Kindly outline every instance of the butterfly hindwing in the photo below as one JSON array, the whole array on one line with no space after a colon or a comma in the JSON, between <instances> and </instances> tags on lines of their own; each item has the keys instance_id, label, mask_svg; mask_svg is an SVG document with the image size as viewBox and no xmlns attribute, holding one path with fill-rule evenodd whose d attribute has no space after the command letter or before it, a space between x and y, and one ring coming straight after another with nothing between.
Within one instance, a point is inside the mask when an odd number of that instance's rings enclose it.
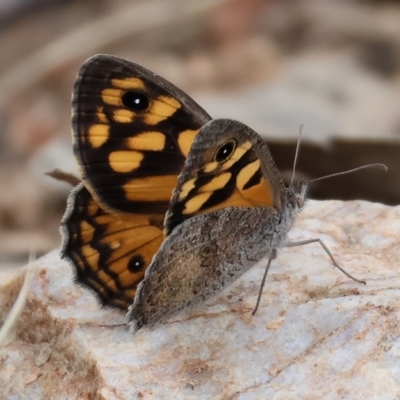
<instances>
[{"instance_id":1,"label":"butterfly hindwing","mask_svg":"<svg viewBox=\"0 0 400 400\"><path fill-rule=\"evenodd\" d=\"M98 202L107 210L140 213L164 213L168 206L171 194L193 140L199 128L210 119L209 115L183 92L162 78L138 65L117 57L105 55L98 55L91 58L82 66L75 84L72 103L72 119L74 152L82 171L85 185Z\"/></svg>"},{"instance_id":2,"label":"butterfly hindwing","mask_svg":"<svg viewBox=\"0 0 400 400\"><path fill-rule=\"evenodd\" d=\"M62 252L74 265L77 281L95 291L102 304L125 309L131 304L135 295L137 286L143 278L146 269L163 240L162 228L163 224L162 218L156 215L142 215L126 214L112 215L104 211L81 183L71 193L67 210L62 222L63 241Z\"/></svg>"},{"instance_id":3,"label":"butterfly hindwing","mask_svg":"<svg viewBox=\"0 0 400 400\"><path fill-rule=\"evenodd\" d=\"M279 216L272 208L254 207L250 213L245 207L233 207L220 209L193 217L176 227L163 243L153 259L139 287L133 303L129 310L128 317L132 322L132 328L134 332L144 326L150 326L167 319L181 310L200 303L210 298L228 286L262 258L269 255L280 239L274 237L273 229L278 224Z\"/></svg>"},{"instance_id":4,"label":"butterfly hindwing","mask_svg":"<svg viewBox=\"0 0 400 400\"><path fill-rule=\"evenodd\" d=\"M162 229L171 194L195 136L202 125L210 119L207 113L187 95L162 78L138 65L113 56L97 55L85 62L80 71L74 87L72 112L73 144L74 153L81 169L83 183L73 190L68 200L68 206L61 225L63 241L61 255L73 264L78 282L94 290L103 304L125 309L132 303L138 283L143 279L144 273L163 240Z\"/></svg>"}]
</instances>

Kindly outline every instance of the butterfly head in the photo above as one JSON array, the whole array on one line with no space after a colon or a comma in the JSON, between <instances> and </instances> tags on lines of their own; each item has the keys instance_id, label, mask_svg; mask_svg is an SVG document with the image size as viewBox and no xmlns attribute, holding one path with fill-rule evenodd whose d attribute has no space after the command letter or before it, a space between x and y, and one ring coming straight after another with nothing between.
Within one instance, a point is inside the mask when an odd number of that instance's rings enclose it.
<instances>
[{"instance_id":1,"label":"butterfly head","mask_svg":"<svg viewBox=\"0 0 400 400\"><path fill-rule=\"evenodd\" d=\"M304 207L305 202L308 188L309 184L309 180L303 179L298 182L294 184L290 184L290 186L286 189L286 193L287 205L292 209L298 212Z\"/></svg>"}]
</instances>

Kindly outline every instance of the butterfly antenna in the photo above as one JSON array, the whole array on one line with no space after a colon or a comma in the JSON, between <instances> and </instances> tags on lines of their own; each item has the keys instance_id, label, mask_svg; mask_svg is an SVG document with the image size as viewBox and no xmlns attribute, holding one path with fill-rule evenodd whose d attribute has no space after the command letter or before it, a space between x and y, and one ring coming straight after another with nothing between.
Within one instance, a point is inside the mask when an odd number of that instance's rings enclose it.
<instances>
[{"instance_id":1,"label":"butterfly antenna","mask_svg":"<svg viewBox=\"0 0 400 400\"><path fill-rule=\"evenodd\" d=\"M355 168L341 172L335 173L317 178L310 180L309 179L309 183L337 176L351 173L362 169L378 167L384 169L386 173L388 170L387 166L383 164L379 163L372 163L374 164L369 164L365 165Z\"/></svg>"},{"instance_id":2,"label":"butterfly antenna","mask_svg":"<svg viewBox=\"0 0 400 400\"><path fill-rule=\"evenodd\" d=\"M301 138L302 132L304 126L302 123L299 128L299 132L297 144L295 154L293 165L292 176L290 184L292 186L294 180L295 172L298 156L300 145Z\"/></svg>"}]
</instances>

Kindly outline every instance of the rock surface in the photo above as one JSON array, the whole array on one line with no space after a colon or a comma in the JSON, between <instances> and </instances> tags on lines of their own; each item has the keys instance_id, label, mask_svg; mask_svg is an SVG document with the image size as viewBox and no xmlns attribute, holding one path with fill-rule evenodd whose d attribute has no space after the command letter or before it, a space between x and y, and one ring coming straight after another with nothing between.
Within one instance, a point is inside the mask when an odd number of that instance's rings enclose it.
<instances>
[{"instance_id":1,"label":"rock surface","mask_svg":"<svg viewBox=\"0 0 400 400\"><path fill-rule=\"evenodd\" d=\"M400 208L365 202L309 201L289 236L292 241L318 237L324 241L341 265L351 274L368 282L365 286L352 281L333 267L319 244L283 249L272 265L258 313L251 317L263 271L263 265L254 267L232 286L204 305L184 312L168 322L138 332L132 337L123 314L99 306L91 293L72 283L73 274L69 265L59 260L57 250L38 260L32 265L35 275L25 308L16 325L15 332L0 350L0 399L31 399L195 399L399 399L400 392ZM4 320L21 286L24 270L0 274L0 321Z\"/></svg>"}]
</instances>

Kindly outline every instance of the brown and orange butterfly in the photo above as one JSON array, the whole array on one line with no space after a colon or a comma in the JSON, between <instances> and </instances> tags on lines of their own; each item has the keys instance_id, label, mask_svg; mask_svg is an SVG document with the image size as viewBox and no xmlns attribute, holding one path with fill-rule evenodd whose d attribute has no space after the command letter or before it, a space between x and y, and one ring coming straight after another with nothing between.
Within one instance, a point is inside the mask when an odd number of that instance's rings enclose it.
<instances>
[{"instance_id":1,"label":"brown and orange butterfly","mask_svg":"<svg viewBox=\"0 0 400 400\"><path fill-rule=\"evenodd\" d=\"M85 62L80 70L73 90L72 115L73 151L81 171L82 181L70 194L67 209L61 224L62 243L61 256L71 262L75 269L77 282L95 291L103 305L112 306L126 310L133 301L138 283L142 280L146 269L163 241L163 223L173 189L195 136L201 126L212 118L187 95L169 82L139 65L114 56L96 55Z\"/></svg>"},{"instance_id":2,"label":"brown and orange butterfly","mask_svg":"<svg viewBox=\"0 0 400 400\"><path fill-rule=\"evenodd\" d=\"M210 116L189 97L170 83L142 67L114 56L96 55L82 66L75 84L72 103L73 151L81 169L82 181L71 193L61 227L63 241L61 253L75 268L77 281L93 290L103 304L127 310L131 305L130 318L135 320L134 309L138 309L137 289L160 246L180 225L184 225L184 234L180 237L171 239L174 244L160 252L165 260L189 261L181 268L172 263L174 270L169 277L175 281L171 288L184 286L190 278L199 275L197 285L202 286L201 278L208 279L214 275L215 281L211 288L192 295L193 300L207 297L245 271L252 264L237 260L236 247L247 243L248 257L252 260L268 253L272 248L264 249L270 238L275 243L284 241L287 229L277 238L271 238L270 229L276 228L276 217L282 215L286 227L288 201L286 189L267 147L260 136L238 122L226 120L211 121ZM215 211L218 215L219 225L225 224L226 231L215 228L213 235L220 233L214 244L198 247L197 243L208 239L209 230L216 224ZM237 263L227 272L229 279L213 269L224 266L224 261L219 260L217 252L226 249L226 258ZM243 228L243 222L258 219L263 215L264 234L255 234L256 227ZM161 319L156 313L161 312L166 317L191 300L185 299L178 307L153 312L152 322ZM200 249L201 262L193 264L192 259ZM167 274L171 263L166 261L163 275ZM290 204L297 205L293 195ZM159 298L166 297L162 289ZM137 326L146 324L142 320ZM192 149L193 141L198 144ZM184 169L185 158L189 155Z\"/></svg>"},{"instance_id":3,"label":"brown and orange butterfly","mask_svg":"<svg viewBox=\"0 0 400 400\"><path fill-rule=\"evenodd\" d=\"M167 318L185 308L210 298L235 280L258 261L267 256L268 263L263 280L280 247L320 242L336 266L349 277L359 282L340 267L322 242L317 239L288 244L287 234L304 202L309 181L303 181L286 188L264 140L247 126L232 120L213 120L188 96L168 82L140 66L114 56L98 55L88 60L81 69L74 88L72 121L74 152L82 172L82 182L71 193L61 227L63 239L61 255L73 264L78 282L94 290L103 304L127 310L134 331Z\"/></svg>"}]
</instances>

